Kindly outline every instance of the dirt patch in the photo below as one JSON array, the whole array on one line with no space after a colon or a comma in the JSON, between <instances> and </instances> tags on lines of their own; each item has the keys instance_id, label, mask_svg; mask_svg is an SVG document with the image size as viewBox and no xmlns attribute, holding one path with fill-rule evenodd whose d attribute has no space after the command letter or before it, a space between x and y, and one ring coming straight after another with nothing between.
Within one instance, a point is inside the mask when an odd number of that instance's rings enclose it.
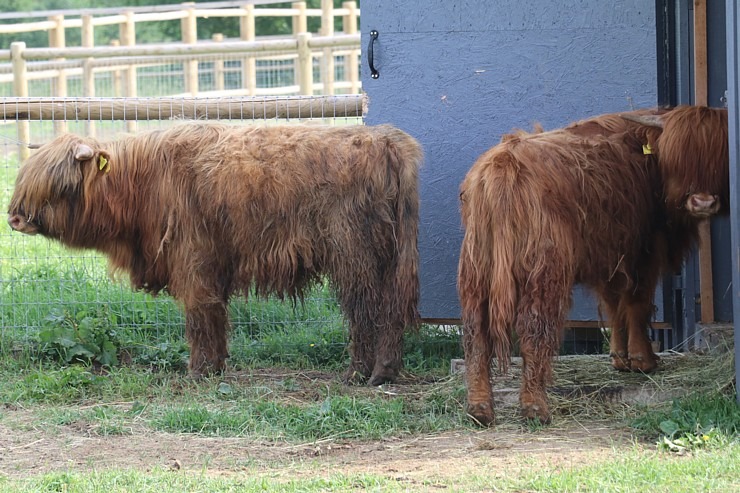
<instances>
[{"instance_id":1,"label":"dirt patch","mask_svg":"<svg viewBox=\"0 0 740 493\"><path fill-rule=\"evenodd\" d=\"M114 468L148 471L154 469L227 475L246 473L273 478L315 477L333 473L371 473L412 483L433 480L449 480L469 474L486 474L491 477L524 468L575 466L634 452L636 447L654 447L652 443L640 444L626 426L623 397L627 389L636 388L656 402L660 400L656 389L668 390L695 389L698 382L712 381L699 374L717 359L710 356L665 356L657 373L650 376L618 373L610 370L607 357L581 359L574 362L564 358L555 363L555 385L550 394L554 418L553 425L537 429L525 426L517 417L518 363L513 362L511 374L495 378L497 425L491 429L463 428L445 432L372 440L330 438L304 443L256 440L248 438L220 438L152 431L143 420L130 419L123 434L106 435L93 423L83 420L52 426L40 425L39 409L10 406L0 410L0 476L19 478L55 471L84 471ZM409 399L431 392L458 392L462 384L459 376L440 380L405 377L399 384L380 388L343 386L338 375L330 373L267 369L258 371L231 372L222 379L237 389L267 389L279 402L313 404L324 399L330 388L359 397L384 392L391 398L397 394ZM198 384L182 380L173 382L173 392L190 395ZM132 402L104 404L130 409ZM74 411L99 405L94 402L75 407Z\"/></svg>"},{"instance_id":2,"label":"dirt patch","mask_svg":"<svg viewBox=\"0 0 740 493\"><path fill-rule=\"evenodd\" d=\"M154 432L143 427L128 435L94 436L84 426L66 425L52 431L26 426L33 418L28 410L5 410L5 418L0 425L0 472L9 477L26 477L53 471L84 471L114 468L145 470L157 468L218 474L232 474L255 469L281 477L316 476L316 471L356 473L373 473L397 479L401 477L416 481L456 477L466 472L495 471L520 466L523 458L545 465L565 465L584 464L600 457L611 456L618 447L634 448L634 442L629 432L613 423L582 423L530 432L510 426L483 430L466 430L371 441L326 440L300 444L258 442L245 438L215 438Z\"/></svg>"}]
</instances>

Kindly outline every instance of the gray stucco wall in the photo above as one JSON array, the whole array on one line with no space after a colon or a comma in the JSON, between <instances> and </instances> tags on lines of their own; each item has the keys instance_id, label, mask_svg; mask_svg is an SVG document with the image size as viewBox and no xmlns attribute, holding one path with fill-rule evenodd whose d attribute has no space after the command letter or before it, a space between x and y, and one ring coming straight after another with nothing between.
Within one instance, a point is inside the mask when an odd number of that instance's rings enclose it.
<instances>
[{"instance_id":1,"label":"gray stucco wall","mask_svg":"<svg viewBox=\"0 0 740 493\"><path fill-rule=\"evenodd\" d=\"M422 201L420 239L422 297L420 311L425 318L459 318L455 283L461 233L457 188L477 156L498 142L502 134L516 127L529 129L536 121L550 129L590 115L656 105L656 54L654 1L644 0L618 0L607 2L568 0L498 0L494 2L435 0L404 1L386 0L362 0L363 48L367 46L371 29L380 31L374 46L374 63L381 76L372 80L366 61L367 51L363 49L363 88L370 98L366 124L392 123L416 137L424 146L426 159L421 178ZM595 306L578 294L572 319L596 319Z\"/></svg>"}]
</instances>

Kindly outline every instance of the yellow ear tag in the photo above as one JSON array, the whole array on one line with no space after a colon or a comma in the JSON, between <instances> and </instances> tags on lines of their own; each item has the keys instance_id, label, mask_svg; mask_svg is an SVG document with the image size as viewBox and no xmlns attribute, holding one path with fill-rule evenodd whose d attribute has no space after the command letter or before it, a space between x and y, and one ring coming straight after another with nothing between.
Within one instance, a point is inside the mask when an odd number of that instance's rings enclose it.
<instances>
[{"instance_id":1,"label":"yellow ear tag","mask_svg":"<svg viewBox=\"0 0 740 493\"><path fill-rule=\"evenodd\" d=\"M653 152L652 148L650 144L646 144L642 146L643 154L646 155L653 154Z\"/></svg>"},{"instance_id":2,"label":"yellow ear tag","mask_svg":"<svg viewBox=\"0 0 740 493\"><path fill-rule=\"evenodd\" d=\"M100 155L99 158L99 169L107 174L110 170L110 165L108 161L104 156Z\"/></svg>"}]
</instances>

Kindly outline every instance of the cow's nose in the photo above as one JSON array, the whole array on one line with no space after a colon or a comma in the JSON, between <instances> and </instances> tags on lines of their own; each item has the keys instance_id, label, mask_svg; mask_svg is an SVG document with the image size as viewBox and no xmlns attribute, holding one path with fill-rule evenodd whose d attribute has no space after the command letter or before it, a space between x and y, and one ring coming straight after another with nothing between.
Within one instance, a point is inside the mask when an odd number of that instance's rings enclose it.
<instances>
[{"instance_id":1,"label":"cow's nose","mask_svg":"<svg viewBox=\"0 0 740 493\"><path fill-rule=\"evenodd\" d=\"M13 215L8 218L8 223L13 230L18 230L18 229L21 225L22 221L21 217L17 215Z\"/></svg>"},{"instance_id":2,"label":"cow's nose","mask_svg":"<svg viewBox=\"0 0 740 493\"><path fill-rule=\"evenodd\" d=\"M691 198L691 203L693 207L697 210L709 210L713 208L717 200L717 196L707 195L700 196L698 195L693 195Z\"/></svg>"}]
</instances>

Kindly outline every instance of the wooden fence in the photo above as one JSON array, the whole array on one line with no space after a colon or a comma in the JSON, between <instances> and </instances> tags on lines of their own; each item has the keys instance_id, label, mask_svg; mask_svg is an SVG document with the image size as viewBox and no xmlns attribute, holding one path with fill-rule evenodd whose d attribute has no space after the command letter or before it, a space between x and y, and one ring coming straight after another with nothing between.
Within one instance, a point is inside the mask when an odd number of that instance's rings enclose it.
<instances>
[{"instance_id":1,"label":"wooden fence","mask_svg":"<svg viewBox=\"0 0 740 493\"><path fill-rule=\"evenodd\" d=\"M211 56L216 90L224 90L224 64L218 56L228 54L241 60L241 88L231 94L261 95L294 94L313 94L317 89L324 94L333 94L339 89L351 93L359 93L359 35L357 29L360 12L354 1L344 1L342 9L334 9L332 0L322 0L322 9L306 9L306 2L294 2L291 8L255 8L254 2L233 2L214 4L184 4L172 7L180 10L151 12L132 10L120 14L96 16L96 10L87 11L77 18L71 18L61 13L55 13L43 21L16 24L0 24L0 34L46 30L49 34L49 48L27 48L22 44L15 44L8 50L0 50L0 82L13 82L13 96L21 97L29 95L29 80L54 79L52 97L95 96L93 74L103 71L113 71L117 79L115 97L135 97L139 95L137 89L137 68L162 62L165 55L168 63L177 59L183 64L184 94L199 95L199 57ZM294 84L279 88L257 88L257 59L296 59ZM180 19L183 40L179 43L136 45L136 26L148 22L157 22ZM227 40L218 32L209 40L197 40L197 19L206 17L213 18L239 17L240 21L240 40ZM292 37L280 39L257 37L255 26L258 17L285 17L291 20L293 33ZM108 46L94 46L94 28L106 25L118 25L120 38L111 40ZM81 47L66 47L65 34L66 29L81 29ZM69 94L67 81L71 77L83 77L83 90L81 94ZM346 57L344 81L335 81L335 56ZM318 33L308 33L308 18L312 16L321 17L321 27ZM314 59L320 60L320 79L318 85L314 83L313 70ZM335 16L342 19L342 31L334 33ZM23 67L24 62L35 61L32 66Z\"/></svg>"},{"instance_id":2,"label":"wooden fence","mask_svg":"<svg viewBox=\"0 0 740 493\"><path fill-rule=\"evenodd\" d=\"M103 75L112 81L112 89L104 96L131 99L149 96L221 98L292 95L333 95L339 92L356 94L360 92L359 71L360 35L357 30L359 11L354 1L343 2L343 8L334 8L332 0L321 0L322 9L306 9L306 2L294 2L291 8L255 8L255 1L212 4L185 4L169 7L176 10L149 12L143 7L112 15L109 8L86 11L73 18L70 12L50 12L47 20L18 24L0 24L0 34L46 30L49 34L49 47L26 47L25 42L13 42L9 50L0 50L0 83L12 84L13 105L18 106L20 100L36 97L30 89L33 81L51 81L51 98L96 98L96 76ZM158 94L140 90L140 75L144 69L178 63L182 92ZM182 40L174 43L136 44L136 26L148 22L179 20L181 24ZM197 40L197 19L239 17L240 39L226 39L219 33L207 40ZM289 83L274 87L258 87L258 61L289 62L281 68L290 72ZM287 37L258 36L255 28L257 17L289 17L293 34ZM117 24L120 37L103 46L94 46L94 27ZM81 46L66 46L65 30L81 29ZM229 70L239 72L239 87L226 89L225 78ZM18 138L25 143L30 138L27 121L18 121ZM321 17L321 27L318 33L307 32L310 16ZM198 82L206 70L213 83L205 92ZM336 80L336 59L342 59L344 80ZM55 132L66 131L65 118L54 119ZM136 131L136 120L126 121L128 132ZM342 31L334 31L335 17L341 17ZM87 126L88 133L95 134L95 125L91 120ZM76 91L70 90L69 81L75 81ZM318 62L318 79L314 74Z\"/></svg>"}]
</instances>

